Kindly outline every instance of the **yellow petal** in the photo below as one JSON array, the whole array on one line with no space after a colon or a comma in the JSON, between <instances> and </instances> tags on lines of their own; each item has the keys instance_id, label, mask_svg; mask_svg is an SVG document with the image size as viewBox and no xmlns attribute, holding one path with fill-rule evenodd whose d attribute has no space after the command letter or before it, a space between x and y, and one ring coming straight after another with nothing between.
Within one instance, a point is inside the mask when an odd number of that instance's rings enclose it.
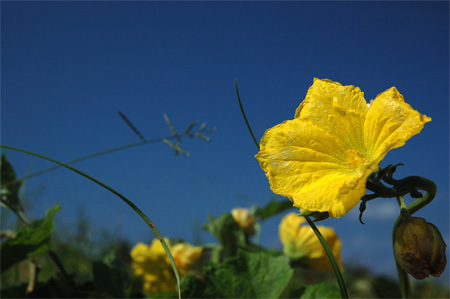
<instances>
[{"instance_id":1,"label":"yellow petal","mask_svg":"<svg viewBox=\"0 0 450 299\"><path fill-rule=\"evenodd\" d=\"M317 242L310 246L311 252L309 258L307 262L310 266L322 271L333 271L332 266L323 248L319 242L316 237ZM341 251L341 243L333 228L322 226L317 226L317 227L326 241L334 255L342 271L343 271ZM310 228L311 232L313 230Z\"/></svg>"},{"instance_id":2,"label":"yellow petal","mask_svg":"<svg viewBox=\"0 0 450 299\"><path fill-rule=\"evenodd\" d=\"M306 209L311 211L328 212L331 217L338 218L344 215L354 207L365 193L366 183L367 177L370 175L371 171L367 170L361 175L351 175L345 172L338 172L328 173L318 180L313 183L305 185L301 190L291 196L295 207Z\"/></svg>"},{"instance_id":3,"label":"yellow petal","mask_svg":"<svg viewBox=\"0 0 450 299\"><path fill-rule=\"evenodd\" d=\"M321 175L316 171L327 171L331 169L341 168L345 168L345 150L339 142L332 136L323 130L315 126L312 123L296 119L290 121L286 121L266 131L261 141L260 152L255 156L268 177L271 183L272 190L276 193L284 195L289 195L293 189L301 188L306 183L319 177Z\"/></svg>"},{"instance_id":4,"label":"yellow petal","mask_svg":"<svg viewBox=\"0 0 450 299\"><path fill-rule=\"evenodd\" d=\"M296 238L297 236L300 225L305 222L305 218L301 217L295 213L290 213L282 218L282 220L279 226L279 235L280 239L283 244L291 240Z\"/></svg>"},{"instance_id":5,"label":"yellow petal","mask_svg":"<svg viewBox=\"0 0 450 299\"><path fill-rule=\"evenodd\" d=\"M305 224L305 219L294 213L291 213L283 217L279 226L279 233L280 239L283 245L283 251L285 255L294 260L300 259L311 267L324 271L333 271L331 264L320 242L311 227ZM340 266L342 269L341 260L341 243L333 228L322 226L317 227L328 244Z\"/></svg>"},{"instance_id":6,"label":"yellow petal","mask_svg":"<svg viewBox=\"0 0 450 299\"><path fill-rule=\"evenodd\" d=\"M309 121L298 119L284 122L266 131L261 141L260 151L256 156L270 183L271 188L274 193L289 197L294 201L294 206L313 211L328 211L331 217L340 217L356 205L365 192L365 180L370 173L363 170L349 168L347 151L338 140L327 132L319 128Z\"/></svg>"},{"instance_id":7,"label":"yellow petal","mask_svg":"<svg viewBox=\"0 0 450 299\"><path fill-rule=\"evenodd\" d=\"M304 218L294 213L290 213L282 218L279 227L279 234L280 240L283 245L283 251L285 255L292 259L296 259L308 257L309 253L305 240L305 236L303 232L304 227L299 226L305 222Z\"/></svg>"},{"instance_id":8,"label":"yellow petal","mask_svg":"<svg viewBox=\"0 0 450 299\"><path fill-rule=\"evenodd\" d=\"M317 126L323 129L339 139L345 148L350 149L354 149L360 152L364 152L364 144L363 131L364 119L368 109L363 93L358 87L350 86L343 86L339 83L328 80L322 80L315 78L313 84L309 89L305 99L296 110L295 117L312 121Z\"/></svg>"},{"instance_id":9,"label":"yellow petal","mask_svg":"<svg viewBox=\"0 0 450 299\"><path fill-rule=\"evenodd\" d=\"M183 276L197 261L201 256L203 251L202 247L191 246L190 244L184 243L178 243L173 246L172 253L174 259L181 276Z\"/></svg>"},{"instance_id":10,"label":"yellow petal","mask_svg":"<svg viewBox=\"0 0 450 299\"><path fill-rule=\"evenodd\" d=\"M372 103L366 117L364 128L365 143L367 150L367 159L379 163L384 157L389 150L405 145L405 141L421 131L425 123L432 120L425 115L422 115L408 104L404 102L403 96L399 93L395 87L393 87L378 95Z\"/></svg>"}]
</instances>

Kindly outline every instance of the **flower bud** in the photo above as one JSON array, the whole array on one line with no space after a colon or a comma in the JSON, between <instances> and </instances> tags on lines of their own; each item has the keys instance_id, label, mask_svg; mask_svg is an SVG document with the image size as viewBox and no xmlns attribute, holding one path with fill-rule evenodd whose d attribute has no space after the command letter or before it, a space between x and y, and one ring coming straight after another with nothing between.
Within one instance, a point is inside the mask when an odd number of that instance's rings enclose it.
<instances>
[{"instance_id":1,"label":"flower bud","mask_svg":"<svg viewBox=\"0 0 450 299\"><path fill-rule=\"evenodd\" d=\"M420 217L411 217L404 220L401 225L396 228L394 239L394 254L397 261L401 268L412 275L416 279L421 280L431 275L437 277L444 271L447 261L445 252L446 245L437 227Z\"/></svg>"},{"instance_id":2,"label":"flower bud","mask_svg":"<svg viewBox=\"0 0 450 299\"><path fill-rule=\"evenodd\" d=\"M255 223L256 219L254 215L247 209L243 208L234 208L231 212L231 214L234 220L245 233L248 236L252 236L254 232L255 228Z\"/></svg>"}]
</instances>

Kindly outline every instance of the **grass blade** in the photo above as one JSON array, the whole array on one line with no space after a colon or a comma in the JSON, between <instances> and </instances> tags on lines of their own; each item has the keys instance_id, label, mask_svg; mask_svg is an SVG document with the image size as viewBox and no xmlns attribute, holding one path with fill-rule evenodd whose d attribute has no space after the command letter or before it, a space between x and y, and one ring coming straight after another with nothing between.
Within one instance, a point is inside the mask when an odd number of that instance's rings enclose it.
<instances>
[{"instance_id":1,"label":"grass blade","mask_svg":"<svg viewBox=\"0 0 450 299\"><path fill-rule=\"evenodd\" d=\"M32 152L17 148L5 145L0 145L1 148L9 149L31 155L51 162L55 163L72 171L90 180L111 192L117 196L121 199L137 213L152 230L155 235L160 241L170 261L174 271L176 278L178 286L179 298L181 298L180 277L174 260L169 248L160 232L156 227L144 213L132 202L123 195L117 191L106 185L98 180L79 170L63 163L55 160Z\"/></svg>"}]
</instances>

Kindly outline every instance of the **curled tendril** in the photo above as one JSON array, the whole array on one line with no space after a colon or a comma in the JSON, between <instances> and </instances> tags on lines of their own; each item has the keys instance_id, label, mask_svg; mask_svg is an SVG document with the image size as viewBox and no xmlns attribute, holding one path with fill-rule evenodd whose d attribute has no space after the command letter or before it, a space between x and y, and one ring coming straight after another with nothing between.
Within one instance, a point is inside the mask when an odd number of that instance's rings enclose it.
<instances>
[{"instance_id":1,"label":"curled tendril","mask_svg":"<svg viewBox=\"0 0 450 299\"><path fill-rule=\"evenodd\" d=\"M436 185L430 180L417 176L410 176L400 180L394 179L393 175L398 166L403 166L402 162L395 165L391 164L375 173L371 174L368 179L366 184L366 188L374 193L362 197L359 209L360 211L359 220L363 225L362 217L365 210L367 201L380 197L385 198L402 197L408 194L413 198L420 200L426 198L428 203L434 198L436 191ZM411 207L415 210L410 213L417 211L416 207L419 203L413 203ZM419 190L427 191L425 197ZM383 182L393 186L391 187L386 186Z\"/></svg>"}]
</instances>

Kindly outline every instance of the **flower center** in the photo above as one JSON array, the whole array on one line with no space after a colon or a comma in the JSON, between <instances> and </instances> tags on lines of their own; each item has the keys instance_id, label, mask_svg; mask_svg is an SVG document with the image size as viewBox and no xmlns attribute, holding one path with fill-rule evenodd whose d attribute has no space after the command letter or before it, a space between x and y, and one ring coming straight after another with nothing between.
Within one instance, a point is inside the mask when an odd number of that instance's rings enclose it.
<instances>
[{"instance_id":1,"label":"flower center","mask_svg":"<svg viewBox=\"0 0 450 299\"><path fill-rule=\"evenodd\" d=\"M350 150L346 151L346 163L348 168L351 169L361 168L363 167L366 160L363 156L362 158L361 155L357 150Z\"/></svg>"}]
</instances>

